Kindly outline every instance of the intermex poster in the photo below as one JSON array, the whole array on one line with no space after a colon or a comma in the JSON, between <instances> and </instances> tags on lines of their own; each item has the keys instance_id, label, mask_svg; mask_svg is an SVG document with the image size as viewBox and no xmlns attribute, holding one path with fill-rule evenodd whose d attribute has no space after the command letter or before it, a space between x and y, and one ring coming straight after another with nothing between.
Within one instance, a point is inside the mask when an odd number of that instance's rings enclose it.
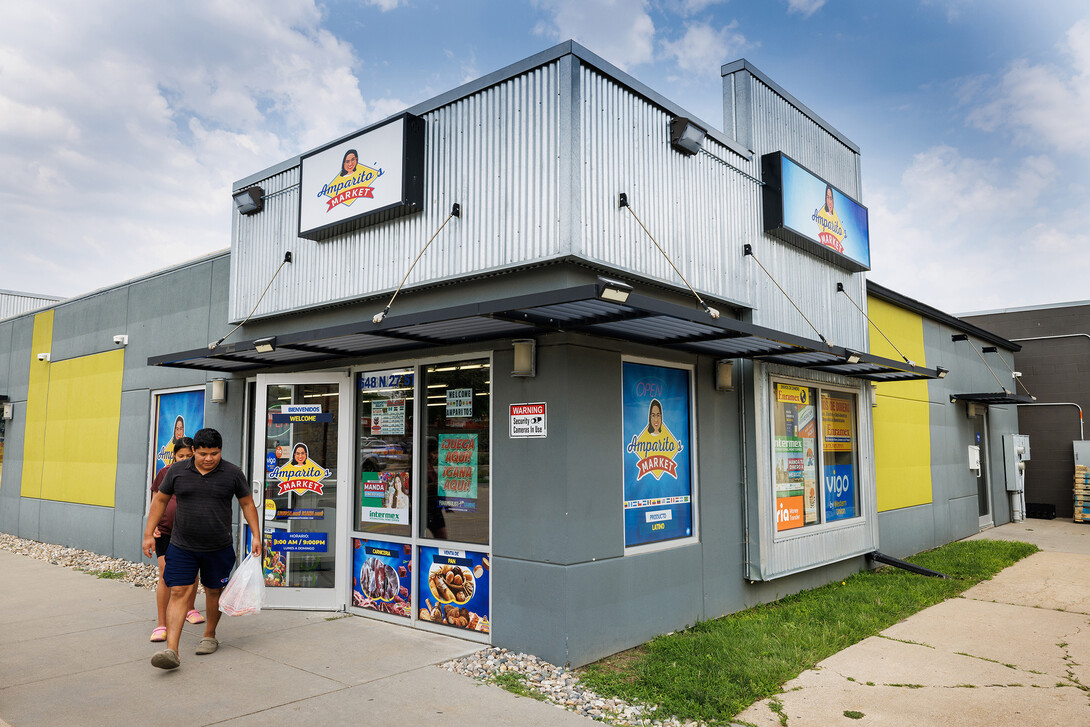
<instances>
[{"instance_id":1,"label":"intermex poster","mask_svg":"<svg viewBox=\"0 0 1090 727\"><path fill-rule=\"evenodd\" d=\"M624 362L622 371L623 447L623 499L626 548L690 536L693 532L692 504L690 394L690 373L686 370L629 362Z\"/></svg>"}]
</instances>

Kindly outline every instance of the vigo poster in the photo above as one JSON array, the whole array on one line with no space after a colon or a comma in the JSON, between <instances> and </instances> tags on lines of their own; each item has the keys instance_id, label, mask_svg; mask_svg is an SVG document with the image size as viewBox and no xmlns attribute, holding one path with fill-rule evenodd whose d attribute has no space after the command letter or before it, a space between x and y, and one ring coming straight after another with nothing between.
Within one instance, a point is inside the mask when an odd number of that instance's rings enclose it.
<instances>
[{"instance_id":1,"label":"vigo poster","mask_svg":"<svg viewBox=\"0 0 1090 727\"><path fill-rule=\"evenodd\" d=\"M693 534L690 417L690 373L686 370L629 362L624 362L622 371L623 461L623 501L626 548L690 536Z\"/></svg>"}]
</instances>

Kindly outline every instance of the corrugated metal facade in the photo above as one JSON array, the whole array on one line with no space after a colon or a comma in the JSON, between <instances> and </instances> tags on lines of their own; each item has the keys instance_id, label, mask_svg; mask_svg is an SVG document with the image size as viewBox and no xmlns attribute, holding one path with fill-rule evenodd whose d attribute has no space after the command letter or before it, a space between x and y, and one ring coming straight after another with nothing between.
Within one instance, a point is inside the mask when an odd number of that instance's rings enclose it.
<instances>
[{"instance_id":1,"label":"corrugated metal facade","mask_svg":"<svg viewBox=\"0 0 1090 727\"><path fill-rule=\"evenodd\" d=\"M60 298L48 297L10 291L0 291L0 320L4 319L51 305L61 300Z\"/></svg>"},{"instance_id":2,"label":"corrugated metal facade","mask_svg":"<svg viewBox=\"0 0 1090 727\"><path fill-rule=\"evenodd\" d=\"M284 269L256 311L256 317L290 312L388 293L396 287L413 259L458 201L464 216L447 224L406 282L408 287L514 267L570 255L679 288L685 285L627 210L618 208L618 193L626 192L632 208L691 284L703 295L752 309L751 322L813 338L816 330L833 343L866 350L866 329L858 312L835 289L842 282L854 300L865 305L865 279L762 233L759 151L782 150L858 197L858 155L771 89L748 74L757 155L747 159L709 135L703 153L689 158L669 146L669 122L674 113L618 79L568 55L423 111L426 122L426 209L420 213L320 242L296 238L299 167L291 167L260 182L267 195L265 212L248 218L236 215L230 314L235 321L247 315L289 248L296 262ZM744 244L752 244L755 254L812 322L813 328L750 258L743 255Z\"/></svg>"},{"instance_id":3,"label":"corrugated metal facade","mask_svg":"<svg viewBox=\"0 0 1090 727\"><path fill-rule=\"evenodd\" d=\"M288 249L295 259L281 274L257 310L255 317L295 311L393 291L418 253L446 218L454 202L461 204L463 216L450 222L420 261L405 285L411 287L556 257L561 251L559 196L560 112L559 61L530 71L426 113L425 209L422 213L360 229L319 243L298 237L299 166L260 182L267 195L288 190L267 200L263 213L249 217L235 216L230 316L237 321L249 313Z\"/></svg>"}]
</instances>

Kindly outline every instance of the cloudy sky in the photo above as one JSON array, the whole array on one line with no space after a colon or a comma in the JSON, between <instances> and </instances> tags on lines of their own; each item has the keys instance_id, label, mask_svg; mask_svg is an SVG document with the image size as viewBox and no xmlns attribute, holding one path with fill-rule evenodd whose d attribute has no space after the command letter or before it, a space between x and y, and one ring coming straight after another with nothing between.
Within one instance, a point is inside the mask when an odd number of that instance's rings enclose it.
<instances>
[{"instance_id":1,"label":"cloudy sky","mask_svg":"<svg viewBox=\"0 0 1090 727\"><path fill-rule=\"evenodd\" d=\"M229 246L231 182L572 37L716 127L722 125L720 65L743 56L862 147L864 203L870 208L873 280L951 313L1090 299L1090 9L1083 0L1053 0L1032 4L1002 0L537 0L526 2L471 0L192 0L170 3L124 0L5 2L0 11L0 288L63 296L78 295Z\"/></svg>"}]
</instances>

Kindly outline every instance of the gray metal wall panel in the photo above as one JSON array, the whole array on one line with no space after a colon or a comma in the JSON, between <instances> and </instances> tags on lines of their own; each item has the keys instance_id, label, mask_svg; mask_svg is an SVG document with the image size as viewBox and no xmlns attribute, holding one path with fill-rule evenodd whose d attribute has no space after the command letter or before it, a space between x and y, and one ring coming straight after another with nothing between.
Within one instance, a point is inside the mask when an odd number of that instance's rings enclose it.
<instances>
[{"instance_id":1,"label":"gray metal wall panel","mask_svg":"<svg viewBox=\"0 0 1090 727\"><path fill-rule=\"evenodd\" d=\"M573 252L584 258L683 288L684 283L627 210L618 208L618 193L627 193L632 209L692 286L703 293L748 306L755 304L742 255L743 244L757 240L760 221L758 215L759 185L705 153L687 157L669 146L669 114L586 65L580 68L583 112L580 138L582 162L582 236ZM705 144L709 151L754 177L760 175L755 165L710 138Z\"/></svg>"},{"instance_id":2,"label":"gray metal wall panel","mask_svg":"<svg viewBox=\"0 0 1090 727\"><path fill-rule=\"evenodd\" d=\"M258 317L387 293L397 287L410 264L447 217L454 202L462 205L462 218L451 220L405 282L410 287L555 257L562 251L559 214L560 178L560 92L559 63L553 62L426 113L425 178L425 210L421 213L364 228L322 242L298 239L298 168L292 168L260 183L267 193L287 190L266 201L264 212L248 217L236 216L232 261L230 319L239 321L249 313L287 250L293 251L296 261L284 269L255 313Z\"/></svg>"},{"instance_id":3,"label":"gray metal wall panel","mask_svg":"<svg viewBox=\"0 0 1090 727\"><path fill-rule=\"evenodd\" d=\"M116 557L114 549L114 509L109 507L101 507L48 500L34 500L40 508L37 536L32 538L47 543L52 543ZM34 509L27 507L32 500L25 497L23 510ZM21 533L20 537L32 537Z\"/></svg>"}]
</instances>

